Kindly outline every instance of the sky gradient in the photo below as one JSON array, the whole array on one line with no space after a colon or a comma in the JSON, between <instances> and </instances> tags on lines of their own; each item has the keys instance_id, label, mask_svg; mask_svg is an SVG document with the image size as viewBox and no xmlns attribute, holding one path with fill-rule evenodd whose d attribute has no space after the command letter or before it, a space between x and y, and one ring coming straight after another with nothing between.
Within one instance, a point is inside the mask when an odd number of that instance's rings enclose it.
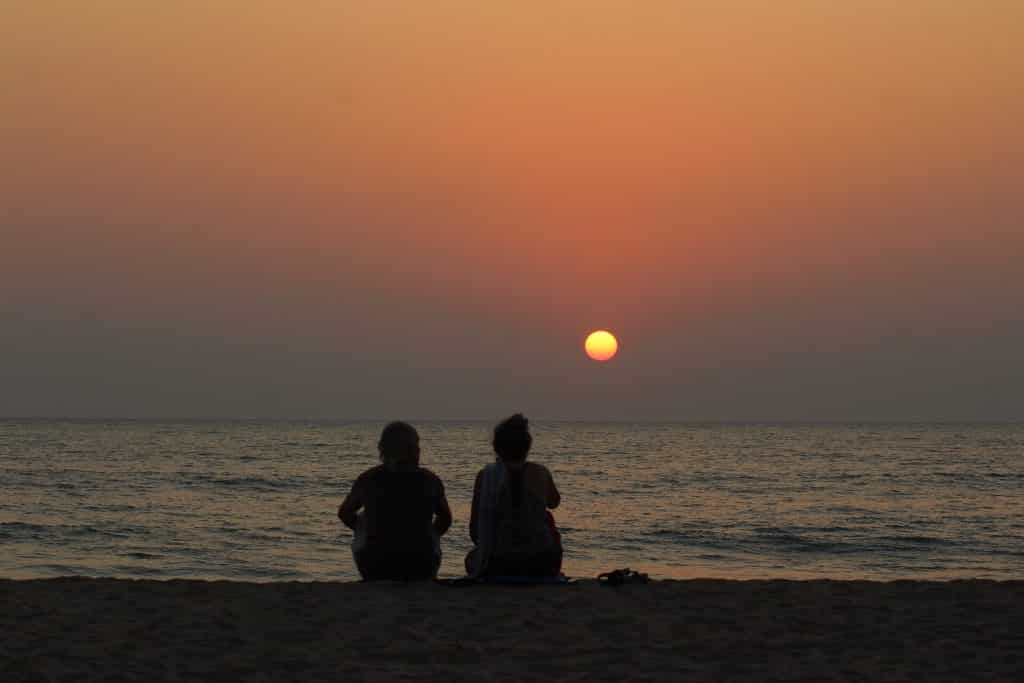
<instances>
[{"instance_id":1,"label":"sky gradient","mask_svg":"<svg viewBox=\"0 0 1024 683\"><path fill-rule=\"evenodd\" d=\"M723 2L304 2L94 0L90 2L12 0L0 12L0 416L496 418L518 410L543 419L1019 419L1024 417L1024 87L1024 5L1016 0L861 2L727 0ZM622 347L614 361L598 365L583 355L584 336L599 327L614 331Z\"/></svg>"}]
</instances>

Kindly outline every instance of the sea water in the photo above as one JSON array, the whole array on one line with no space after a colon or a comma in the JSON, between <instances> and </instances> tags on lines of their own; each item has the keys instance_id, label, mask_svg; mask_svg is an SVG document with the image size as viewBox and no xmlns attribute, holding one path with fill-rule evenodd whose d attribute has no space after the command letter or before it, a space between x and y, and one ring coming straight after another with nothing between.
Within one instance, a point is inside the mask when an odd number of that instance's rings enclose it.
<instances>
[{"instance_id":1,"label":"sea water","mask_svg":"<svg viewBox=\"0 0 1024 683\"><path fill-rule=\"evenodd\" d=\"M931 579L965 578L1024 579L1024 424L655 424L535 422L533 459L550 467L564 501L555 513L565 547L564 572L581 578L628 566L656 577ZM67 575L248 580L349 580L357 578L349 547L351 535L336 518L337 507L357 475L378 462L375 446L383 422L155 421L6 421L0 421L0 577L25 578ZM489 423L419 422L423 464L443 478L456 521L443 540L442 575L459 576L470 543L467 528L474 475L492 460Z\"/></svg>"}]
</instances>

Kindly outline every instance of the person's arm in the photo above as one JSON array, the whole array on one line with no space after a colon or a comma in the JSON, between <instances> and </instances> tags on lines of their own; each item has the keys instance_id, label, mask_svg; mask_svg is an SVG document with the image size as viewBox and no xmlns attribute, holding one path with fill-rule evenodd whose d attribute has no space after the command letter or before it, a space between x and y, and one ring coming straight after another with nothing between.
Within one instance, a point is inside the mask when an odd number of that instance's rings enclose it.
<instances>
[{"instance_id":1,"label":"person's arm","mask_svg":"<svg viewBox=\"0 0 1024 683\"><path fill-rule=\"evenodd\" d=\"M434 532L441 537L450 527L452 523L452 515L449 504L446 497L443 484L439 478L437 484L439 491L439 495L433 523Z\"/></svg>"},{"instance_id":2,"label":"person's arm","mask_svg":"<svg viewBox=\"0 0 1024 683\"><path fill-rule=\"evenodd\" d=\"M351 491L338 508L338 518L349 528L355 530L358 516L358 511L364 506L362 478L360 477L355 483Z\"/></svg>"},{"instance_id":3,"label":"person's arm","mask_svg":"<svg viewBox=\"0 0 1024 683\"><path fill-rule=\"evenodd\" d=\"M471 539L475 545L478 541L478 523L479 491L481 483L482 471L477 474L474 485L469 528Z\"/></svg>"},{"instance_id":4,"label":"person's arm","mask_svg":"<svg viewBox=\"0 0 1024 683\"><path fill-rule=\"evenodd\" d=\"M557 508L560 503L560 494L554 482L553 477L550 472L550 471L545 468L547 475L548 484L547 489L546 503L548 508L553 509Z\"/></svg>"}]
</instances>

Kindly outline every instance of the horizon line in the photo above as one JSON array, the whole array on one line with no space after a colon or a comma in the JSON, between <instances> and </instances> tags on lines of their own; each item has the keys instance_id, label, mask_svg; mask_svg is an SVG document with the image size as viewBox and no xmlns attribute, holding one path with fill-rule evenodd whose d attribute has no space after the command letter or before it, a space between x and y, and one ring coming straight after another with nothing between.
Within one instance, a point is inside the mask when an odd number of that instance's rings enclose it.
<instances>
[{"instance_id":1,"label":"horizon line","mask_svg":"<svg viewBox=\"0 0 1024 683\"><path fill-rule=\"evenodd\" d=\"M542 417L529 417L535 423L625 424L714 424L725 425L758 424L794 425L869 424L891 425L900 424L1024 424L1024 417L1015 419L999 418L852 418L604 418ZM502 418L498 416L490 418L389 417L348 417L296 416L278 417L256 416L13 416L0 415L0 421L8 422L21 421L138 422L306 422L333 423L386 423L398 419L415 423L480 423L489 424Z\"/></svg>"}]
</instances>

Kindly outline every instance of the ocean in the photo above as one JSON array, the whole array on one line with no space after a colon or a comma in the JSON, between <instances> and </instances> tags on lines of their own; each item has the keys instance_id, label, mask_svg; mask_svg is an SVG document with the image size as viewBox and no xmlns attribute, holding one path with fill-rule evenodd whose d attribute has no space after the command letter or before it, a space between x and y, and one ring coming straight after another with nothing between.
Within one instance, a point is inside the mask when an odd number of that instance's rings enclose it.
<instances>
[{"instance_id":1,"label":"ocean","mask_svg":"<svg viewBox=\"0 0 1024 683\"><path fill-rule=\"evenodd\" d=\"M564 500L555 513L566 550L564 572L588 578L612 568L631 567L659 578L1024 579L1024 424L658 424L535 422L533 459L550 467ZM384 422L0 420L0 578L34 578L72 575L170 579L185 578L261 581L357 579L349 548L351 535L336 518L336 508L358 474L377 463L375 444ZM419 422L423 464L443 478L456 520L443 541L442 575L461 575L463 557L470 547L467 527L474 474L492 459L489 423Z\"/></svg>"}]
</instances>

